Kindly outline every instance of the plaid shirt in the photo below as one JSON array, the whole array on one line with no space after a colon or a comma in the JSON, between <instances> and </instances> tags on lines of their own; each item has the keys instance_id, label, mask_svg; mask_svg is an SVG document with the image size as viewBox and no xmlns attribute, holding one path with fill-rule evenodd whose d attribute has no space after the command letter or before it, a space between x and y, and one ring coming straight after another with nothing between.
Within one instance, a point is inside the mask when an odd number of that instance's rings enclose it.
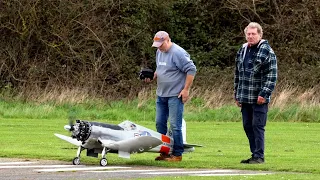
<instances>
[{"instance_id":1,"label":"plaid shirt","mask_svg":"<svg viewBox=\"0 0 320 180\"><path fill-rule=\"evenodd\" d=\"M234 80L234 86L235 98L238 102L242 103L255 104L257 103L258 96L264 97L266 99L266 103L270 103L270 96L275 87L276 82L277 78L277 60L276 56L274 52L266 40L261 40L257 47L257 51L253 53L251 57L248 57L248 68L245 69L244 65L244 61L245 55L248 45L247 43L242 46L237 53L236 60L236 64Z\"/></svg>"}]
</instances>

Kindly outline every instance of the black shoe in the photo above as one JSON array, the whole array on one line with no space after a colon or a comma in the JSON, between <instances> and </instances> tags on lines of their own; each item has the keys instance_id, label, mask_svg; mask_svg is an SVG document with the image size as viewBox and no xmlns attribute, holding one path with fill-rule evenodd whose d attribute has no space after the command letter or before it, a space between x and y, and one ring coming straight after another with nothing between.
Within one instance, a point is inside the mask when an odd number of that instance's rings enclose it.
<instances>
[{"instance_id":1,"label":"black shoe","mask_svg":"<svg viewBox=\"0 0 320 180\"><path fill-rule=\"evenodd\" d=\"M241 160L241 162L239 163L249 164L249 163L253 158L254 157L250 157L250 158L245 160Z\"/></svg>"},{"instance_id":2,"label":"black shoe","mask_svg":"<svg viewBox=\"0 0 320 180\"><path fill-rule=\"evenodd\" d=\"M251 159L251 161L250 159L248 163L251 164L263 164L264 162L264 158L259 158L255 157Z\"/></svg>"}]
</instances>

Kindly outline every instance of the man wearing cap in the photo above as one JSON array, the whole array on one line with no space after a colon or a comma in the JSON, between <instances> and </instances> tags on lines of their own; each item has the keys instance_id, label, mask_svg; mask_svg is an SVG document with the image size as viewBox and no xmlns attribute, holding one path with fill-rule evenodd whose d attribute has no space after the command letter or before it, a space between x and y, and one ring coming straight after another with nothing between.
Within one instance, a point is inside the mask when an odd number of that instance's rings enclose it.
<instances>
[{"instance_id":1,"label":"man wearing cap","mask_svg":"<svg viewBox=\"0 0 320 180\"><path fill-rule=\"evenodd\" d=\"M189 54L181 47L171 41L168 33L164 31L160 31L155 34L152 46L157 48L156 57L156 63L157 67L154 75L154 79L157 79L157 88L156 95L157 93L156 108L156 127L158 132L162 134L166 134L168 129L167 125L168 119L172 130L174 142L172 154L168 154L165 150L161 150L161 154L155 160L173 161L173 162L182 160L182 154L184 150L183 146L182 125L184 106L189 97L189 92L196 73L196 67L191 59ZM144 81L150 81L150 78Z\"/></svg>"}]
</instances>

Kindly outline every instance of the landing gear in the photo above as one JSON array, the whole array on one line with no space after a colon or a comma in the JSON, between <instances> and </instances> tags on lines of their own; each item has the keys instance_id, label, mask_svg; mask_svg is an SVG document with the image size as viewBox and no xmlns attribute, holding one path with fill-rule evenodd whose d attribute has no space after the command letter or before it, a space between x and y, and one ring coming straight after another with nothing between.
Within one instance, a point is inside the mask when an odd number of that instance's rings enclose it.
<instances>
[{"instance_id":1,"label":"landing gear","mask_svg":"<svg viewBox=\"0 0 320 180\"><path fill-rule=\"evenodd\" d=\"M107 154L106 147L104 147L101 154L102 155L102 159L100 161L100 165L102 166L106 166L108 163L106 157L106 152Z\"/></svg>"},{"instance_id":2,"label":"landing gear","mask_svg":"<svg viewBox=\"0 0 320 180\"><path fill-rule=\"evenodd\" d=\"M102 156L101 160L100 161L100 165L102 166L106 166L108 163L106 156L106 155L109 150L110 149L108 149L105 147L104 147L101 154ZM73 162L72 160L73 165L80 165L80 155L82 150L84 149L86 148L84 148L80 146L79 145L76 156L73 160Z\"/></svg>"},{"instance_id":3,"label":"landing gear","mask_svg":"<svg viewBox=\"0 0 320 180\"><path fill-rule=\"evenodd\" d=\"M73 165L80 165L80 155L83 148L80 146L79 145L76 156L73 160L73 162L72 160Z\"/></svg>"},{"instance_id":4,"label":"landing gear","mask_svg":"<svg viewBox=\"0 0 320 180\"><path fill-rule=\"evenodd\" d=\"M79 157L75 157L72 162L74 166L75 165L79 165L80 163L80 158Z\"/></svg>"},{"instance_id":5,"label":"landing gear","mask_svg":"<svg viewBox=\"0 0 320 180\"><path fill-rule=\"evenodd\" d=\"M102 166L106 166L108 163L106 158L102 158L100 161L100 165Z\"/></svg>"}]
</instances>

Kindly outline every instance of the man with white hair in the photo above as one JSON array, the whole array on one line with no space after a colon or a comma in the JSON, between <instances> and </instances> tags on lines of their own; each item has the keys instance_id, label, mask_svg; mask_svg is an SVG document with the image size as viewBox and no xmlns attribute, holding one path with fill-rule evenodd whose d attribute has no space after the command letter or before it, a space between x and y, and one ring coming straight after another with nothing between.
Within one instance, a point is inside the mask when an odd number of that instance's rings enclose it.
<instances>
[{"instance_id":1,"label":"man with white hair","mask_svg":"<svg viewBox=\"0 0 320 180\"><path fill-rule=\"evenodd\" d=\"M243 127L249 142L251 154L250 159L242 160L241 163L252 164L259 164L265 162L264 153L264 146L265 142L264 135L267 118L268 106L271 94L274 90L277 78L277 59L274 52L266 40L262 39L263 31L261 26L255 22L251 22L245 29L244 31L247 42L238 50L236 57L236 63L234 79L234 94L236 105L241 108L242 115Z\"/></svg>"}]
</instances>

